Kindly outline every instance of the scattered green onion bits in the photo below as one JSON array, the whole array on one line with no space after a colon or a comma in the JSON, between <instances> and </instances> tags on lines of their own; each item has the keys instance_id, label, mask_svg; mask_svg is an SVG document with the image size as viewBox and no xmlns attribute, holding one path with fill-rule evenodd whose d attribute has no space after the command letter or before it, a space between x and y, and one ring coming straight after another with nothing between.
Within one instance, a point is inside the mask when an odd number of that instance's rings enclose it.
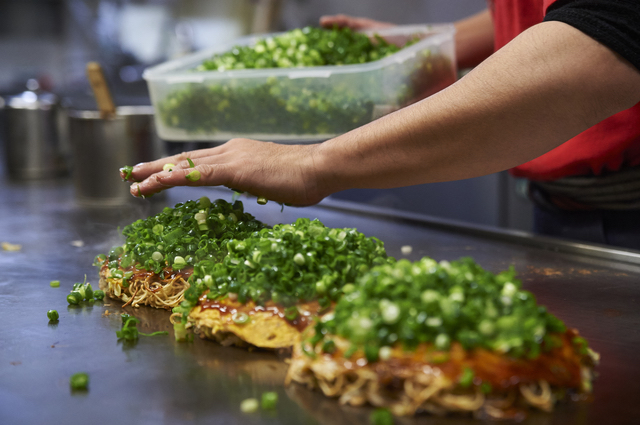
<instances>
[{"instance_id":1,"label":"scattered green onion bits","mask_svg":"<svg viewBox=\"0 0 640 425\"><path fill-rule=\"evenodd\" d=\"M71 305L77 305L84 301L91 303L95 302L95 300L100 300L104 298L104 292L100 290L94 291L90 283L86 283L86 274L84 283L75 283L69 295L67 295L67 302Z\"/></svg>"},{"instance_id":2,"label":"scattered green onion bits","mask_svg":"<svg viewBox=\"0 0 640 425\"><path fill-rule=\"evenodd\" d=\"M136 341L140 335L145 336L168 335L168 331L159 331L151 333L144 333L140 332L137 328L137 324L141 322L136 318L127 314L122 314L122 327L120 331L116 331L116 335L120 341L120 339L131 342Z\"/></svg>"},{"instance_id":3,"label":"scattered green onion bits","mask_svg":"<svg viewBox=\"0 0 640 425\"><path fill-rule=\"evenodd\" d=\"M88 374L83 372L73 374L70 378L70 384L71 390L76 391L88 390L89 378Z\"/></svg>"},{"instance_id":4,"label":"scattered green onion bits","mask_svg":"<svg viewBox=\"0 0 640 425\"><path fill-rule=\"evenodd\" d=\"M201 176L201 172L196 169L195 169L191 171L186 175L186 178L190 181L194 182L200 180Z\"/></svg>"},{"instance_id":5,"label":"scattered green onion bits","mask_svg":"<svg viewBox=\"0 0 640 425\"><path fill-rule=\"evenodd\" d=\"M113 276L117 277L121 274L126 279L126 270L133 266L160 274L167 268L178 270L193 266L198 262L203 260L220 261L227 253L227 243L234 238L245 238L266 226L250 214L244 212L242 201L237 201L232 204L220 199L213 202L207 197L203 197L196 201L193 200L178 204L173 208L167 207L161 212L143 220L139 220L125 227L123 231L126 241L124 245L113 247L107 256L96 257L94 264L101 266L106 262Z\"/></svg>"},{"instance_id":6,"label":"scattered green onion bits","mask_svg":"<svg viewBox=\"0 0 640 425\"><path fill-rule=\"evenodd\" d=\"M229 240L226 245L228 253L221 261L205 259L196 264L189 281L191 286L185 293L185 301L173 311L183 313L183 320L202 294L207 292L210 299L223 298L235 293L239 302L245 303L251 300L260 305L270 300L287 308L299 302L318 300L321 306L326 307L341 296L343 285L354 282L358 276L376 265L394 261L387 256L382 242L375 237L367 237L353 228L327 228L320 221L300 218L293 224L278 224L271 229L265 228L252 234L245 239ZM287 309L289 314L295 313Z\"/></svg>"},{"instance_id":7,"label":"scattered green onion bits","mask_svg":"<svg viewBox=\"0 0 640 425\"><path fill-rule=\"evenodd\" d=\"M199 71L223 71L235 69L282 68L333 65L360 64L377 60L399 51L400 47L389 43L381 37L376 35L373 42L366 34L355 32L348 28L339 28L329 29L309 27L301 29L295 29L278 36L259 39L253 46L236 46L229 51L215 56L205 61L195 69Z\"/></svg>"},{"instance_id":8,"label":"scattered green onion bits","mask_svg":"<svg viewBox=\"0 0 640 425\"><path fill-rule=\"evenodd\" d=\"M60 281L58 280L54 280L50 282L50 287L54 287L55 288L60 287Z\"/></svg>"},{"instance_id":9,"label":"scattered green onion bits","mask_svg":"<svg viewBox=\"0 0 640 425\"><path fill-rule=\"evenodd\" d=\"M278 400L278 394L275 392L266 392L262 394L261 401L261 405L262 409L267 410L274 410L276 407Z\"/></svg>"},{"instance_id":10,"label":"scattered green onion bits","mask_svg":"<svg viewBox=\"0 0 640 425\"><path fill-rule=\"evenodd\" d=\"M48 319L53 322L58 321L59 317L59 312L58 314L57 310L48 310L47 315Z\"/></svg>"},{"instance_id":11,"label":"scattered green onion bits","mask_svg":"<svg viewBox=\"0 0 640 425\"><path fill-rule=\"evenodd\" d=\"M72 292L71 294L67 295L66 300L67 298L67 302L71 305L78 305L82 299L79 293L77 292Z\"/></svg>"},{"instance_id":12,"label":"scattered green onion bits","mask_svg":"<svg viewBox=\"0 0 640 425\"><path fill-rule=\"evenodd\" d=\"M393 416L390 411L386 408L377 408L370 414L369 421L370 425L393 425L394 421Z\"/></svg>"},{"instance_id":13,"label":"scattered green onion bits","mask_svg":"<svg viewBox=\"0 0 640 425\"><path fill-rule=\"evenodd\" d=\"M356 285L338 301L332 317L315 323L315 335L306 341L314 346L327 340L333 335L341 336L352 342L354 348L346 357L361 349L369 361L376 361L386 348L399 344L410 349L421 343L432 343L439 350L444 350L442 361L448 361L446 353L452 342L458 342L467 350L480 347L518 357L536 358L541 351L553 348L553 334L565 332L565 324L537 304L533 294L521 289L521 282L517 280L513 269L496 274L484 270L469 257L453 262L438 262L426 257L416 263L405 260L377 267L361 277ZM470 385L473 380L473 371L465 370L460 379L461 386Z\"/></svg>"},{"instance_id":14,"label":"scattered green onion bits","mask_svg":"<svg viewBox=\"0 0 640 425\"><path fill-rule=\"evenodd\" d=\"M244 400L243 400L240 405L240 410L244 413L253 413L257 411L259 407L259 403L257 399L255 398L249 398Z\"/></svg>"},{"instance_id":15,"label":"scattered green onion bits","mask_svg":"<svg viewBox=\"0 0 640 425\"><path fill-rule=\"evenodd\" d=\"M132 177L133 166L125 166L120 169L120 170L123 175L123 180L126 181L130 180Z\"/></svg>"}]
</instances>

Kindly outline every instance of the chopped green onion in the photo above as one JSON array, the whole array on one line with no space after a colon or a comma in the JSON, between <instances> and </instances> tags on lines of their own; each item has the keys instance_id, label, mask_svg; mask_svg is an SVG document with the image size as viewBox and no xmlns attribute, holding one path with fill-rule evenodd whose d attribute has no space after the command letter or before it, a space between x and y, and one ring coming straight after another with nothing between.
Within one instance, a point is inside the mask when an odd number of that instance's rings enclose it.
<instances>
[{"instance_id":1,"label":"chopped green onion","mask_svg":"<svg viewBox=\"0 0 640 425\"><path fill-rule=\"evenodd\" d=\"M201 177L201 172L196 169L192 170L194 171L189 172L186 176L187 179L193 182L198 181Z\"/></svg>"},{"instance_id":2,"label":"chopped green onion","mask_svg":"<svg viewBox=\"0 0 640 425\"><path fill-rule=\"evenodd\" d=\"M120 167L120 171L123 175L123 181L127 181L131 179L132 177L133 166L125 166L121 168Z\"/></svg>"},{"instance_id":3,"label":"chopped green onion","mask_svg":"<svg viewBox=\"0 0 640 425\"><path fill-rule=\"evenodd\" d=\"M376 346L369 344L365 346L365 356L368 362L371 363L378 361L379 357L379 350Z\"/></svg>"},{"instance_id":4,"label":"chopped green onion","mask_svg":"<svg viewBox=\"0 0 640 425\"><path fill-rule=\"evenodd\" d=\"M469 387L473 382L474 377L474 373L472 369L468 367L466 367L463 371L462 375L459 379L459 384L463 387Z\"/></svg>"},{"instance_id":5,"label":"chopped green onion","mask_svg":"<svg viewBox=\"0 0 640 425\"><path fill-rule=\"evenodd\" d=\"M290 321L294 320L299 316L299 312L297 307L295 306L292 306L285 308L284 313L286 319Z\"/></svg>"},{"instance_id":6,"label":"chopped green onion","mask_svg":"<svg viewBox=\"0 0 640 425\"><path fill-rule=\"evenodd\" d=\"M145 333L139 332L139 335L150 337L153 336L164 335L168 335L168 331L155 331L157 332L149 333Z\"/></svg>"},{"instance_id":7,"label":"chopped green onion","mask_svg":"<svg viewBox=\"0 0 640 425\"><path fill-rule=\"evenodd\" d=\"M358 348L356 345L352 345L345 351L344 356L344 357L348 359L354 355Z\"/></svg>"},{"instance_id":8,"label":"chopped green onion","mask_svg":"<svg viewBox=\"0 0 640 425\"><path fill-rule=\"evenodd\" d=\"M237 312L232 315L232 319L234 323L239 324L245 324L249 322L250 318L250 317L247 313L243 312Z\"/></svg>"},{"instance_id":9,"label":"chopped green onion","mask_svg":"<svg viewBox=\"0 0 640 425\"><path fill-rule=\"evenodd\" d=\"M240 410L244 413L252 413L257 411L259 407L259 403L257 399L253 398L249 398L244 400L243 400L240 405Z\"/></svg>"},{"instance_id":10,"label":"chopped green onion","mask_svg":"<svg viewBox=\"0 0 640 425\"><path fill-rule=\"evenodd\" d=\"M102 266L102 265L107 258L105 254L98 254L94 259L93 266Z\"/></svg>"},{"instance_id":11,"label":"chopped green onion","mask_svg":"<svg viewBox=\"0 0 640 425\"><path fill-rule=\"evenodd\" d=\"M86 300L90 300L94 299L94 292L90 283L87 283L85 286L85 298Z\"/></svg>"},{"instance_id":12,"label":"chopped green onion","mask_svg":"<svg viewBox=\"0 0 640 425\"><path fill-rule=\"evenodd\" d=\"M73 374L70 378L70 386L72 391L87 390L89 382L89 377L87 373L81 372Z\"/></svg>"},{"instance_id":13,"label":"chopped green onion","mask_svg":"<svg viewBox=\"0 0 640 425\"><path fill-rule=\"evenodd\" d=\"M195 166L194 162L189 158L187 158L188 163L191 168L194 168Z\"/></svg>"},{"instance_id":14,"label":"chopped green onion","mask_svg":"<svg viewBox=\"0 0 640 425\"><path fill-rule=\"evenodd\" d=\"M121 330L115 332L118 339L123 339L127 341L134 341L138 339L139 333L137 328L137 324L140 321L136 318L128 315L122 314L123 324Z\"/></svg>"},{"instance_id":15,"label":"chopped green onion","mask_svg":"<svg viewBox=\"0 0 640 425\"><path fill-rule=\"evenodd\" d=\"M211 201L208 197L204 196L198 200L199 205L203 208L209 208L211 205Z\"/></svg>"},{"instance_id":16,"label":"chopped green onion","mask_svg":"<svg viewBox=\"0 0 640 425\"><path fill-rule=\"evenodd\" d=\"M74 291L75 292L73 292L66 296L67 302L71 305L78 305L82 299L82 297L79 293Z\"/></svg>"},{"instance_id":17,"label":"chopped green onion","mask_svg":"<svg viewBox=\"0 0 640 425\"><path fill-rule=\"evenodd\" d=\"M377 408L370 414L369 421L370 425L393 425L394 421L393 415L391 413L388 408Z\"/></svg>"},{"instance_id":18,"label":"chopped green onion","mask_svg":"<svg viewBox=\"0 0 640 425\"><path fill-rule=\"evenodd\" d=\"M293 258L294 263L295 263L300 266L304 265L305 264L305 260L304 256L300 253L296 253Z\"/></svg>"},{"instance_id":19,"label":"chopped green onion","mask_svg":"<svg viewBox=\"0 0 640 425\"><path fill-rule=\"evenodd\" d=\"M451 341L449 336L445 334L441 333L442 334L437 335L434 342L436 347L437 348L441 350L445 350L449 349L450 343Z\"/></svg>"},{"instance_id":20,"label":"chopped green onion","mask_svg":"<svg viewBox=\"0 0 640 425\"><path fill-rule=\"evenodd\" d=\"M380 360L385 361L390 359L392 354L392 348L388 346L384 346L379 348L379 356Z\"/></svg>"},{"instance_id":21,"label":"chopped green onion","mask_svg":"<svg viewBox=\"0 0 640 425\"><path fill-rule=\"evenodd\" d=\"M173 169L176 165L172 163L165 163L163 167L163 171L168 172L166 171L170 172L174 170Z\"/></svg>"},{"instance_id":22,"label":"chopped green onion","mask_svg":"<svg viewBox=\"0 0 640 425\"><path fill-rule=\"evenodd\" d=\"M60 281L58 280L54 280L50 282L50 287L54 287L55 288L60 287Z\"/></svg>"},{"instance_id":23,"label":"chopped green onion","mask_svg":"<svg viewBox=\"0 0 640 425\"><path fill-rule=\"evenodd\" d=\"M334 341L332 340L328 340L326 341L325 341L322 347L322 351L326 353L330 354L334 353L336 349L336 345Z\"/></svg>"},{"instance_id":24,"label":"chopped green onion","mask_svg":"<svg viewBox=\"0 0 640 425\"><path fill-rule=\"evenodd\" d=\"M50 310L47 312L47 316L50 321L57 321L59 318L59 313L56 311L58 310Z\"/></svg>"},{"instance_id":25,"label":"chopped green onion","mask_svg":"<svg viewBox=\"0 0 640 425\"><path fill-rule=\"evenodd\" d=\"M276 408L277 403L278 399L278 394L275 392L266 392L262 394L261 401L261 405L262 409L268 410L272 410Z\"/></svg>"},{"instance_id":26,"label":"chopped green onion","mask_svg":"<svg viewBox=\"0 0 640 425\"><path fill-rule=\"evenodd\" d=\"M190 336L188 332L186 327L186 323L180 322L173 324L174 330L174 336L176 341L188 341Z\"/></svg>"},{"instance_id":27,"label":"chopped green onion","mask_svg":"<svg viewBox=\"0 0 640 425\"><path fill-rule=\"evenodd\" d=\"M100 290L96 290L95 292L94 290L94 298L97 300L101 300L103 299L105 295L104 291Z\"/></svg>"},{"instance_id":28,"label":"chopped green onion","mask_svg":"<svg viewBox=\"0 0 640 425\"><path fill-rule=\"evenodd\" d=\"M257 199L257 203L260 205L266 205L268 202L267 198L263 197L258 197Z\"/></svg>"},{"instance_id":29,"label":"chopped green onion","mask_svg":"<svg viewBox=\"0 0 640 425\"><path fill-rule=\"evenodd\" d=\"M382 303L381 301L381 312L383 321L388 324L393 324L397 322L400 316L400 308L396 304L391 302L387 300L382 300L388 302Z\"/></svg>"}]
</instances>

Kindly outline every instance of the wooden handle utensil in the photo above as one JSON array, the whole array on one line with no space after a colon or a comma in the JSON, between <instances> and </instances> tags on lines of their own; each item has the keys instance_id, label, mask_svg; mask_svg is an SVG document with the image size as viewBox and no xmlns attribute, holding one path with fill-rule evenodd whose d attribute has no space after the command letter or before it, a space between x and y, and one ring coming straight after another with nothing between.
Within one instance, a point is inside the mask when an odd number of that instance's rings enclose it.
<instances>
[{"instance_id":1,"label":"wooden handle utensil","mask_svg":"<svg viewBox=\"0 0 640 425\"><path fill-rule=\"evenodd\" d=\"M86 68L86 72L96 100L98 108L103 119L111 118L115 116L116 110L115 105L113 101L100 64L96 62L89 62Z\"/></svg>"}]
</instances>

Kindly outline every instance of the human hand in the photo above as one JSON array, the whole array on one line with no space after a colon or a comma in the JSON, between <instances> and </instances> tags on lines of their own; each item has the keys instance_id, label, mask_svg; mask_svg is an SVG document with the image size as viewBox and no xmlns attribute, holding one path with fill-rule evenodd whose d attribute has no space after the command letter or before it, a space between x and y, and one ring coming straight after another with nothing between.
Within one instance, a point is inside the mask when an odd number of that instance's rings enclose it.
<instances>
[{"instance_id":1,"label":"human hand","mask_svg":"<svg viewBox=\"0 0 640 425\"><path fill-rule=\"evenodd\" d=\"M361 17L354 17L342 14L336 15L325 15L320 18L320 26L327 28L331 28L335 26L342 28L343 27L347 27L353 30L366 30L387 28L395 26L394 24Z\"/></svg>"},{"instance_id":2,"label":"human hand","mask_svg":"<svg viewBox=\"0 0 640 425\"><path fill-rule=\"evenodd\" d=\"M285 145L246 139L233 139L219 147L197 150L136 165L131 173L130 180L136 182L131 185L130 191L133 196L147 196L175 186L224 186L281 203L300 206L316 204L329 194L319 190L318 179L315 172L314 155L317 145ZM195 169L200 174L198 179L186 177ZM170 170L163 170L164 164L175 164ZM126 177L121 170L121 177Z\"/></svg>"}]
</instances>

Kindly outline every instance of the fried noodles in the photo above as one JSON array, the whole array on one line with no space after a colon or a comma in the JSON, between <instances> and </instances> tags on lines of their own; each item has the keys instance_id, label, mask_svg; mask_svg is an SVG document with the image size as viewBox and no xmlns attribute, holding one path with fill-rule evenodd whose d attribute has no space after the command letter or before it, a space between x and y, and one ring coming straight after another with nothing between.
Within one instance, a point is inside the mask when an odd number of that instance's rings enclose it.
<instances>
[{"instance_id":1,"label":"fried noodles","mask_svg":"<svg viewBox=\"0 0 640 425\"><path fill-rule=\"evenodd\" d=\"M344 405L359 406L369 403L374 406L389 408L394 415L407 416L426 411L433 414L442 415L451 412L466 412L482 418L505 419L517 417L523 407L533 407L547 412L552 410L555 402L554 389L546 380L530 381L524 379L520 382L492 390L485 394L478 385L463 387L457 380L446 374L437 366L416 362L407 367L382 369L373 364L346 359L325 353L319 348L314 349L308 344L295 343L293 355L286 379L286 386L294 382L307 386L311 389L319 389L326 396L338 399L339 403ZM583 375L592 368L587 365L582 365ZM590 356L587 361L598 362L594 356ZM380 370L391 370L393 376L383 372ZM340 339L334 335L337 346Z\"/></svg>"},{"instance_id":2,"label":"fried noodles","mask_svg":"<svg viewBox=\"0 0 640 425\"><path fill-rule=\"evenodd\" d=\"M99 286L109 297L122 300L127 305L131 305L136 308L142 305L146 305L157 308L162 308L170 310L181 303L184 297L184 292L190 287L186 276L178 274L166 279L162 279L158 275L150 273L141 274L140 277L135 277L129 280L129 285L124 287L122 278L110 277L108 268L104 267L100 270L100 277Z\"/></svg>"}]
</instances>

